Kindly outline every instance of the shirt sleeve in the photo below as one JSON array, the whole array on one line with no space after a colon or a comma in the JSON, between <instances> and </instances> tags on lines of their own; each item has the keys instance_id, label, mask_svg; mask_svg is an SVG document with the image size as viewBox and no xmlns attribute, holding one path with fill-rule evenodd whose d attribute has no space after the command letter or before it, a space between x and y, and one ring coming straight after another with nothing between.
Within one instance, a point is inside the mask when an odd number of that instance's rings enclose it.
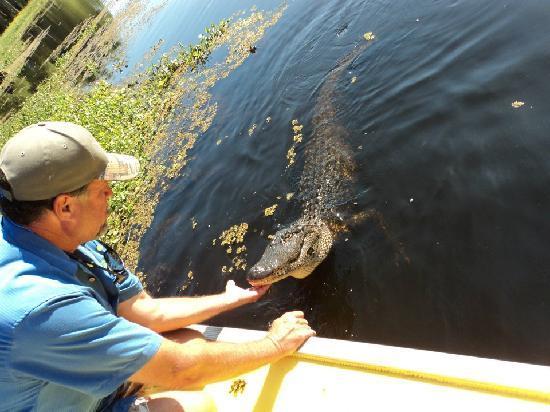
<instances>
[{"instance_id":1,"label":"shirt sleeve","mask_svg":"<svg viewBox=\"0 0 550 412\"><path fill-rule=\"evenodd\" d=\"M129 299L138 294L144 289L142 284L138 277L131 271L126 268L128 275L124 281L117 286L119 290L119 303L123 302ZM92 255L95 260L99 259L98 250L105 250L104 246L96 240L92 240L84 245L84 249L87 253Z\"/></svg>"},{"instance_id":2,"label":"shirt sleeve","mask_svg":"<svg viewBox=\"0 0 550 412\"><path fill-rule=\"evenodd\" d=\"M25 316L14 330L14 342L10 358L13 370L36 378L72 388L97 397L104 397L110 394L133 374L143 367L158 351L162 338L153 331L118 317L106 310L93 298L80 293L75 293L50 299L36 307Z\"/></svg>"},{"instance_id":3,"label":"shirt sleeve","mask_svg":"<svg viewBox=\"0 0 550 412\"><path fill-rule=\"evenodd\" d=\"M138 277L129 270L127 270L129 275L119 286L118 284L119 292L119 303L123 302L138 294L144 289L142 284Z\"/></svg>"}]
</instances>

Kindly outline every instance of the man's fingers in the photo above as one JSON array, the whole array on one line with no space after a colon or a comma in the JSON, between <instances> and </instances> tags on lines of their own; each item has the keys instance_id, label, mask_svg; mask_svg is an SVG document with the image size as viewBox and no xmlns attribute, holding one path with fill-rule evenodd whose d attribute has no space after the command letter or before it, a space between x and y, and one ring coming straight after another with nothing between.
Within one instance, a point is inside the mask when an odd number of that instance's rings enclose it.
<instances>
[{"instance_id":1,"label":"man's fingers","mask_svg":"<svg viewBox=\"0 0 550 412\"><path fill-rule=\"evenodd\" d=\"M314 330L309 327L305 328L303 328L304 333L309 337L312 336L316 335L316 334L315 330Z\"/></svg>"},{"instance_id":2,"label":"man's fingers","mask_svg":"<svg viewBox=\"0 0 550 412\"><path fill-rule=\"evenodd\" d=\"M303 316L303 312L299 311L295 311L286 313L282 316L273 322L268 333L268 337L281 346L283 353L291 353L298 349L301 345L311 337L316 335L316 333L309 325L307 320Z\"/></svg>"},{"instance_id":3,"label":"man's fingers","mask_svg":"<svg viewBox=\"0 0 550 412\"><path fill-rule=\"evenodd\" d=\"M299 334L303 339L302 345L311 337L316 335L316 331L312 329L309 327L301 327L299 331Z\"/></svg>"},{"instance_id":4,"label":"man's fingers","mask_svg":"<svg viewBox=\"0 0 550 412\"><path fill-rule=\"evenodd\" d=\"M304 318L304 312L302 311L293 311L289 312L286 312L283 316L287 317L291 317Z\"/></svg>"},{"instance_id":5,"label":"man's fingers","mask_svg":"<svg viewBox=\"0 0 550 412\"><path fill-rule=\"evenodd\" d=\"M266 285L258 286L250 288L250 290L257 292L260 295L262 295L267 292L267 290L271 287L271 284Z\"/></svg>"}]
</instances>

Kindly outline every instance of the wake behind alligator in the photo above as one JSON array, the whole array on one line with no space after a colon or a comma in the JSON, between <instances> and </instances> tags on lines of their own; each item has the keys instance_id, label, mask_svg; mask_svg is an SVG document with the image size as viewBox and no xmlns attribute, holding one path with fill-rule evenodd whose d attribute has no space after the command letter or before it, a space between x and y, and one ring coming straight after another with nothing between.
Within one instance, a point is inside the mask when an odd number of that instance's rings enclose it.
<instances>
[{"instance_id":1,"label":"wake behind alligator","mask_svg":"<svg viewBox=\"0 0 550 412\"><path fill-rule=\"evenodd\" d=\"M334 217L333 209L350 198L355 166L351 149L344 139L347 135L346 129L336 121L337 110L334 104L335 98L335 87L341 75L356 57L368 47L370 41L359 46L341 59L331 71L320 89L314 110L312 139L308 142L305 152L305 162L299 185L300 196L302 203L302 214L300 218L283 229L277 231L258 262L250 269L247 279L251 285L269 284L288 277L303 278L309 275L327 256L335 240Z\"/></svg>"}]
</instances>

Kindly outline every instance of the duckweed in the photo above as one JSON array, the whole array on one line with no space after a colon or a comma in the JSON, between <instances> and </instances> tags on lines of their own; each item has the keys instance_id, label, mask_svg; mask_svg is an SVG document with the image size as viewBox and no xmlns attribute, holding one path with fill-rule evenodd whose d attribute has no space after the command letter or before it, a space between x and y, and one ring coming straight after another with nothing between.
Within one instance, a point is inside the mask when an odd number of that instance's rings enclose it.
<instances>
[{"instance_id":1,"label":"duckweed","mask_svg":"<svg viewBox=\"0 0 550 412\"><path fill-rule=\"evenodd\" d=\"M264 216L271 216L275 213L276 207L277 209L278 204L275 204L269 207L265 208L264 212Z\"/></svg>"}]
</instances>

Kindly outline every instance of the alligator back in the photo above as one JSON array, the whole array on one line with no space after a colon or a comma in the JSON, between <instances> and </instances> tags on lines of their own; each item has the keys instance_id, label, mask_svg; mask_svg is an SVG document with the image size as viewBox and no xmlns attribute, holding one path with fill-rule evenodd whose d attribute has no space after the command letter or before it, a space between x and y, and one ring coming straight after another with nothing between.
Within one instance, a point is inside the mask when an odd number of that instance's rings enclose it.
<instances>
[{"instance_id":1,"label":"alligator back","mask_svg":"<svg viewBox=\"0 0 550 412\"><path fill-rule=\"evenodd\" d=\"M330 71L319 92L314 110L312 136L306 147L304 168L300 178L299 189L303 210L305 218L329 219L332 209L349 200L351 196L351 189L354 177L355 164L351 148L347 142L348 133L344 126L338 123L338 112L335 106L336 96L336 86L342 74L358 55L367 47L369 43L363 43L339 60L335 67Z\"/></svg>"}]
</instances>

